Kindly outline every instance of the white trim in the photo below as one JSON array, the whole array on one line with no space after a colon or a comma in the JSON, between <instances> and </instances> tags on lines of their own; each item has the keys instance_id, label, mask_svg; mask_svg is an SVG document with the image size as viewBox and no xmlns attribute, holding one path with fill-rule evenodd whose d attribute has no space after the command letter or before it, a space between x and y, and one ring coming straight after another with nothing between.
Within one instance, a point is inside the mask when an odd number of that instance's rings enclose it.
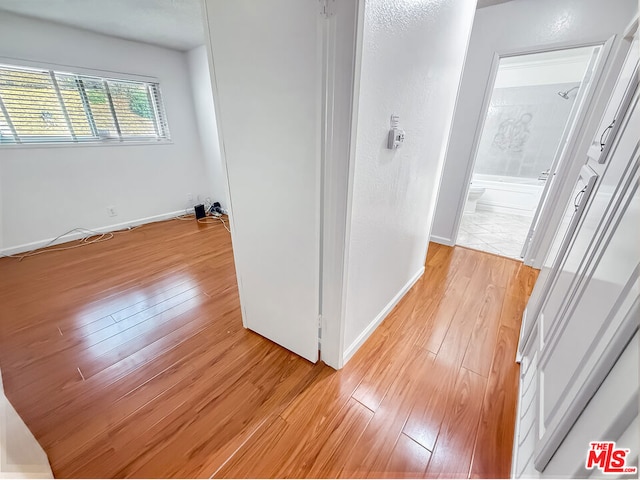
<instances>
[{"instance_id":1,"label":"white trim","mask_svg":"<svg viewBox=\"0 0 640 480\"><path fill-rule=\"evenodd\" d=\"M631 39L635 34L639 27L640 15L636 14L635 18L632 20L625 30L623 34L623 37L627 39Z\"/></svg>"},{"instance_id":2,"label":"white trim","mask_svg":"<svg viewBox=\"0 0 640 480\"><path fill-rule=\"evenodd\" d=\"M321 291L322 327L322 337L321 360L332 368L339 369L343 363L343 349L344 317L343 306L345 299L344 281L347 221L347 209L350 173L352 169L351 157L352 141L351 133L353 116L356 43L356 33L358 14L358 0L348 0L338 3L331 3L333 10L328 18L323 20L327 27L327 36L325 40L327 68L326 136L325 157L323 168L324 187L323 192L324 198L321 204L323 208L323 229ZM350 63L350 68L346 69L347 58ZM350 39L348 44L346 34Z\"/></svg>"},{"instance_id":3,"label":"white trim","mask_svg":"<svg viewBox=\"0 0 640 480\"><path fill-rule=\"evenodd\" d=\"M523 377L521 373L518 380L518 393L516 399L517 403L516 412L516 419L514 431L512 453L511 461L510 478L515 480L516 476L517 463L520 443L519 443L521 420L522 397L523 389Z\"/></svg>"},{"instance_id":4,"label":"white trim","mask_svg":"<svg viewBox=\"0 0 640 480\"><path fill-rule=\"evenodd\" d=\"M315 273L314 286L316 294L316 315L318 319L318 328L316 328L316 338L317 350L314 363L318 362L321 358L321 342L322 334L327 330L323 327L322 292L322 282L324 254L323 255L325 224L325 166L327 162L328 150L331 143L329 138L332 132L328 131L330 126L328 102L334 92L329 92L329 63L331 59L328 44L329 30L328 26L329 12L328 3L325 11L327 16L321 15L316 18L316 119L315 194L316 203L315 208Z\"/></svg>"},{"instance_id":5,"label":"white trim","mask_svg":"<svg viewBox=\"0 0 640 480\"><path fill-rule=\"evenodd\" d=\"M583 56L563 57L553 59L537 60L531 60L524 62L515 62L511 64L506 64L502 66L502 70L514 70L525 69L530 67L551 66L555 66L576 63L582 65L588 56L582 55ZM585 47L576 47L576 49L583 48ZM564 50L571 50L569 49L561 49ZM546 53L545 51L540 53Z\"/></svg>"},{"instance_id":6,"label":"white trim","mask_svg":"<svg viewBox=\"0 0 640 480\"><path fill-rule=\"evenodd\" d=\"M185 214L185 209L137 219L117 224L87 229L100 233L107 233L125 229L136 226L167 220ZM28 243L6 248L0 250L0 256L5 255L12 255L26 252L41 248L48 245L55 237L50 238ZM56 245L80 239L86 237L86 233L80 232L76 232L58 238L52 245Z\"/></svg>"},{"instance_id":7,"label":"white trim","mask_svg":"<svg viewBox=\"0 0 640 480\"><path fill-rule=\"evenodd\" d=\"M347 187L346 218L346 226L344 236L344 243L345 247L343 257L342 297L339 332L339 352L351 351L351 346L346 350L344 349L346 321L347 299L349 280L349 265L351 250L351 239L353 204L353 194L357 152L356 151L359 115L359 104L362 66L364 26L365 22L365 0L356 0L357 4L355 41L354 64L352 90L350 141L349 152L349 161ZM343 353L339 360L338 369L342 368L349 358Z\"/></svg>"},{"instance_id":8,"label":"white trim","mask_svg":"<svg viewBox=\"0 0 640 480\"><path fill-rule=\"evenodd\" d=\"M454 245L455 247L455 241L452 239L435 235L431 235L430 238L430 242L433 242L439 244L453 247Z\"/></svg>"},{"instance_id":9,"label":"white trim","mask_svg":"<svg viewBox=\"0 0 640 480\"><path fill-rule=\"evenodd\" d=\"M611 35L604 38L598 36L575 43L571 41L555 42L527 48L517 48L501 50L496 53L501 58L537 53L544 53L554 51L587 47L594 47L602 45L612 38L616 37L616 35Z\"/></svg>"},{"instance_id":10,"label":"white trim","mask_svg":"<svg viewBox=\"0 0 640 480\"><path fill-rule=\"evenodd\" d=\"M527 342L524 339L525 335L524 333L527 329L527 322L532 322L535 327L535 323L530 318L529 311L529 307L528 303L524 310L521 317L521 325L519 335L518 346L516 352L516 363L521 363L524 355L524 349ZM533 326L532 329L533 332Z\"/></svg>"},{"instance_id":11,"label":"white trim","mask_svg":"<svg viewBox=\"0 0 640 480\"><path fill-rule=\"evenodd\" d=\"M344 364L346 364L355 353L364 343L405 295L414 285L418 281L425 271L425 267L423 265L414 275L400 290L382 310L347 349L345 351L343 357Z\"/></svg>"},{"instance_id":12,"label":"white trim","mask_svg":"<svg viewBox=\"0 0 640 480\"><path fill-rule=\"evenodd\" d=\"M174 145L173 140L161 138L163 139L143 140L136 139L131 141L115 139L106 141L97 140L87 141L75 141L53 142L49 143L45 142L39 143L0 143L0 150L21 149L31 149L38 148L42 149L61 148L94 147L135 146Z\"/></svg>"}]
</instances>

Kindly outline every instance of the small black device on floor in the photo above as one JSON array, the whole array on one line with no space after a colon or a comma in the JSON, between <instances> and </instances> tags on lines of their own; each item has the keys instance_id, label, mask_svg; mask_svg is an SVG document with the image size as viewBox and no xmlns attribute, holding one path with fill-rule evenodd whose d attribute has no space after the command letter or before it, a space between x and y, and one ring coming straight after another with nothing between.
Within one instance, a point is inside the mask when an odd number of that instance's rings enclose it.
<instances>
[{"instance_id":1,"label":"small black device on floor","mask_svg":"<svg viewBox=\"0 0 640 480\"><path fill-rule=\"evenodd\" d=\"M194 207L196 219L200 219L205 217L206 216L205 207L203 204L199 204Z\"/></svg>"},{"instance_id":2,"label":"small black device on floor","mask_svg":"<svg viewBox=\"0 0 640 480\"><path fill-rule=\"evenodd\" d=\"M210 208L210 213L214 215L221 215L224 213L219 202L214 202L212 206Z\"/></svg>"}]
</instances>

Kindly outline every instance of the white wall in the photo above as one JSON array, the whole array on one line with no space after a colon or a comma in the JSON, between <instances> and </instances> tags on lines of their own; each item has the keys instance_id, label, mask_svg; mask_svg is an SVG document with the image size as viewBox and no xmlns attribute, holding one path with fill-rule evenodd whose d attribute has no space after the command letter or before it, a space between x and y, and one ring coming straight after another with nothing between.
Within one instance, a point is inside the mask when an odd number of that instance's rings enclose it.
<instances>
[{"instance_id":1,"label":"white wall","mask_svg":"<svg viewBox=\"0 0 640 480\"><path fill-rule=\"evenodd\" d=\"M159 216L184 209L187 205L187 194L212 196L212 189L207 185L205 170L191 94L187 58L184 53L140 43L133 42L0 12L0 56L29 61L156 77L160 81L172 139L172 144L95 146L34 147L30 146L4 147L0 150L3 234L4 253L31 248L74 227L97 228ZM118 217L107 217L106 207L111 205L117 207Z\"/></svg>"},{"instance_id":2,"label":"white wall","mask_svg":"<svg viewBox=\"0 0 640 480\"><path fill-rule=\"evenodd\" d=\"M637 0L562 0L516 0L506 3L477 10L472 34L446 159L432 232L432 240L450 244L455 240L456 218L465 200L464 195L468 178L469 165L473 161L472 151L476 126L482 115L482 103L490 73L493 56L497 52L507 52L524 51L547 46L572 46L605 40L614 34L622 32L632 18L637 8Z\"/></svg>"},{"instance_id":3,"label":"white wall","mask_svg":"<svg viewBox=\"0 0 640 480\"><path fill-rule=\"evenodd\" d=\"M413 282L422 274L439 179L459 82L475 9L475 2L467 0L452 0L436 2L408 0L365 0L361 5L359 29L362 33L361 58L359 81L356 85L357 117L346 268L347 272L344 345L345 355L348 359L385 316ZM400 115L400 124L407 134L404 145L394 152L385 148L391 114Z\"/></svg>"},{"instance_id":4,"label":"white wall","mask_svg":"<svg viewBox=\"0 0 640 480\"><path fill-rule=\"evenodd\" d=\"M4 393L1 374L0 377L0 479L33 478L54 478L46 454L31 432L6 397Z\"/></svg>"},{"instance_id":5,"label":"white wall","mask_svg":"<svg viewBox=\"0 0 640 480\"><path fill-rule=\"evenodd\" d=\"M209 61L206 46L202 45L191 50L187 53L191 84L199 135L203 152L208 184L212 195L211 200L220 202L223 207L228 210L229 206L226 183L226 177L223 171L219 142L218 132L209 66Z\"/></svg>"}]
</instances>

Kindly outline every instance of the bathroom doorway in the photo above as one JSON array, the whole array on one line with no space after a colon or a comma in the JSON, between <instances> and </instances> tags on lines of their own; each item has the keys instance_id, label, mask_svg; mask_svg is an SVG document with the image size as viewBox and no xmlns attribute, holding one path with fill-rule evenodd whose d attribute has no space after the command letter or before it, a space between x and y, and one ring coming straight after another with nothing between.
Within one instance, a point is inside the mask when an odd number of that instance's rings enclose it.
<instances>
[{"instance_id":1,"label":"bathroom doorway","mask_svg":"<svg viewBox=\"0 0 640 480\"><path fill-rule=\"evenodd\" d=\"M477 145L473 171L456 243L462 246L522 260L543 200L561 160L563 147L572 128L585 96L586 86L592 78L597 58L602 46L590 46L499 58L495 81Z\"/></svg>"}]
</instances>

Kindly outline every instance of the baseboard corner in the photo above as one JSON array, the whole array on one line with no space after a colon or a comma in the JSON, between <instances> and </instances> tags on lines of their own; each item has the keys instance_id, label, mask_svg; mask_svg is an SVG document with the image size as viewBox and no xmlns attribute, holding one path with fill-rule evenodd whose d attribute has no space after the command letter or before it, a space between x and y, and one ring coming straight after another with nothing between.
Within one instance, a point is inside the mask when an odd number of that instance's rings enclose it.
<instances>
[{"instance_id":1,"label":"baseboard corner","mask_svg":"<svg viewBox=\"0 0 640 480\"><path fill-rule=\"evenodd\" d=\"M447 246L451 246L449 247L455 246L455 241L449 238L442 237L437 235L431 235L430 237L430 241L436 243L441 244Z\"/></svg>"},{"instance_id":2,"label":"baseboard corner","mask_svg":"<svg viewBox=\"0 0 640 480\"><path fill-rule=\"evenodd\" d=\"M420 278L424 274L425 268L423 265L398 292L391 300L351 344L345 351L343 355L343 367L350 359L384 320L393 309Z\"/></svg>"}]
</instances>

